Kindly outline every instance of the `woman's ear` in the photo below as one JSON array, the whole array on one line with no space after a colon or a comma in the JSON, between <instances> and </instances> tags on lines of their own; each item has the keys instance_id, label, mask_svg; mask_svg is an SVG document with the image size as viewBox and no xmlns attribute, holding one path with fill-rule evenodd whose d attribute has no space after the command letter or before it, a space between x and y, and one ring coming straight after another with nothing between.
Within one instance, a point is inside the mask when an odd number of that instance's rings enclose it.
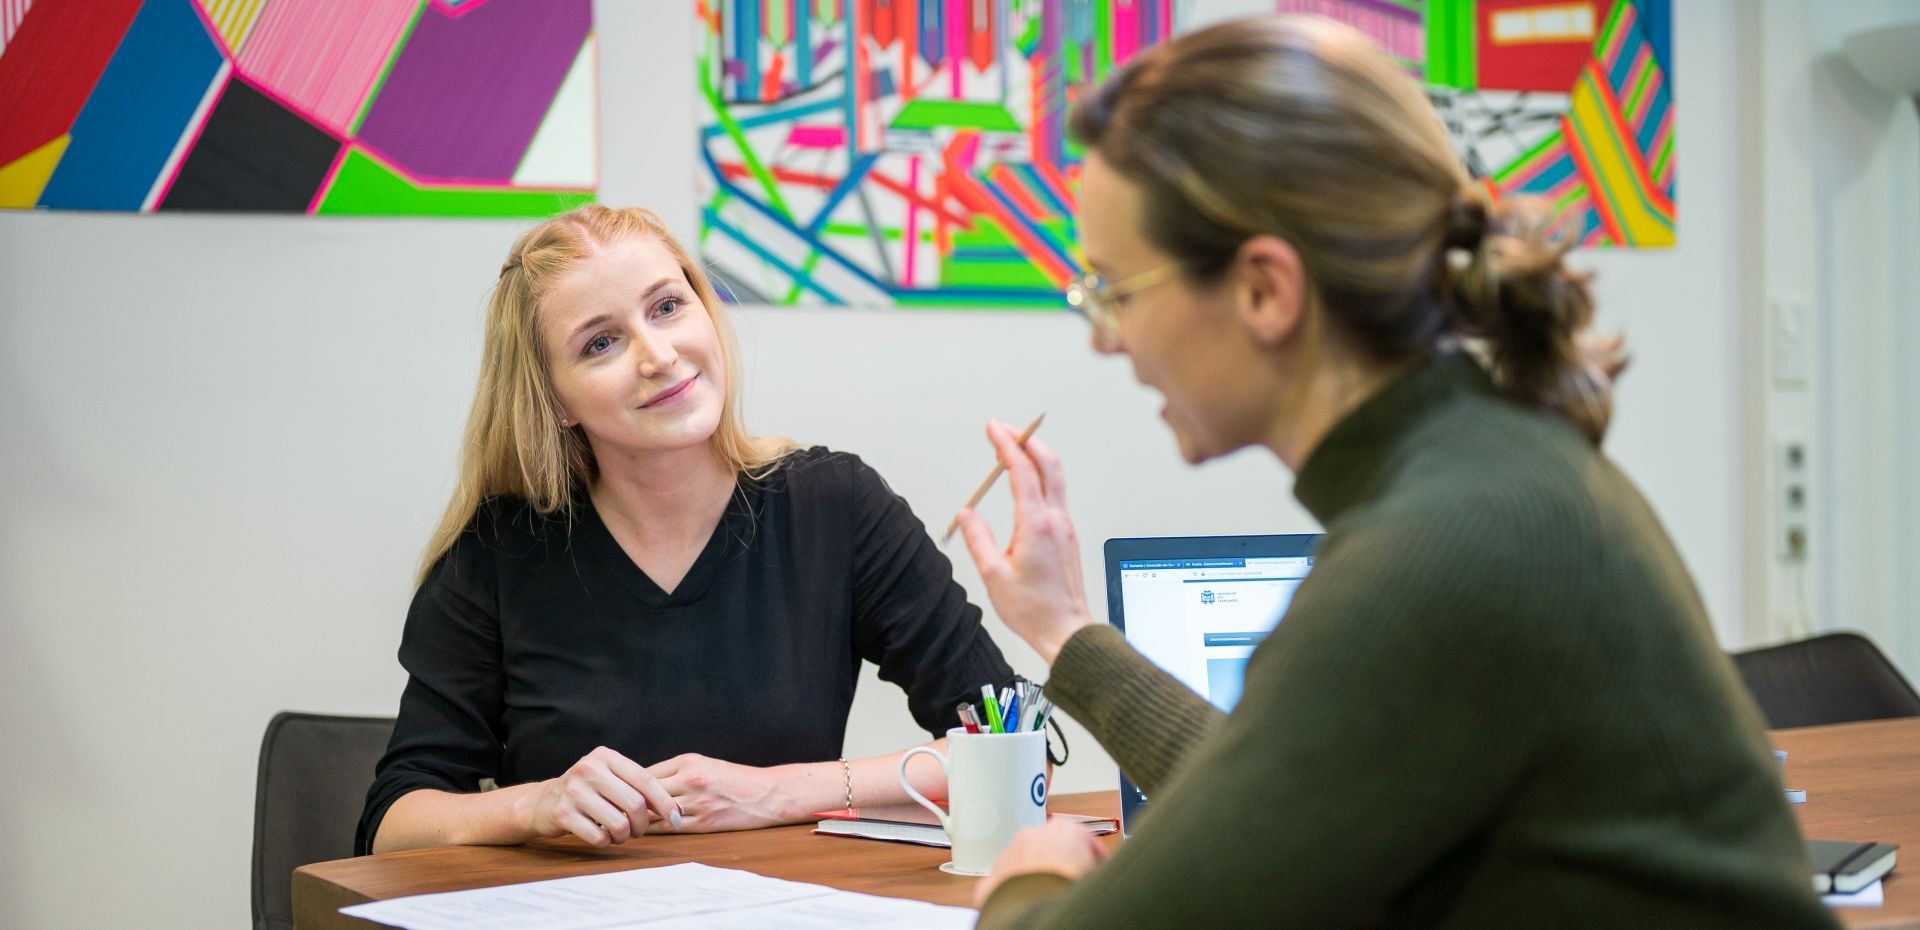
<instances>
[{"instance_id":1,"label":"woman's ear","mask_svg":"<svg viewBox=\"0 0 1920 930\"><path fill-rule=\"evenodd\" d=\"M1303 267L1298 253L1290 243L1276 236L1259 234L1243 243L1235 257L1233 271L1239 293L1238 310L1240 318L1258 345L1270 348L1284 344L1301 331L1306 308L1306 287Z\"/></svg>"}]
</instances>

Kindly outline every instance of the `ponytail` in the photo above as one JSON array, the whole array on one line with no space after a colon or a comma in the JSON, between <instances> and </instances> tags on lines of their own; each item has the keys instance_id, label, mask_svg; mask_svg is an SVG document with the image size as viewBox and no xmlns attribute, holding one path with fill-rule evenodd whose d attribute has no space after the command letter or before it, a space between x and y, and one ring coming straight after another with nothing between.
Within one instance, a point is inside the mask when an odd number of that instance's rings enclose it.
<instances>
[{"instance_id":1,"label":"ponytail","mask_svg":"<svg viewBox=\"0 0 1920 930\"><path fill-rule=\"evenodd\" d=\"M1568 421L1596 446L1603 439L1611 417L1611 387L1626 365L1620 337L1599 337L1585 331L1592 321L1594 303L1589 284L1592 275L1569 270L1562 261L1571 244L1557 237L1547 204L1527 198L1506 198L1489 207L1485 192L1471 185L1456 196L1448 212L1442 250L1442 296L1452 312L1454 331L1482 350L1483 360L1500 392L1523 405L1553 413Z\"/></svg>"}]
</instances>

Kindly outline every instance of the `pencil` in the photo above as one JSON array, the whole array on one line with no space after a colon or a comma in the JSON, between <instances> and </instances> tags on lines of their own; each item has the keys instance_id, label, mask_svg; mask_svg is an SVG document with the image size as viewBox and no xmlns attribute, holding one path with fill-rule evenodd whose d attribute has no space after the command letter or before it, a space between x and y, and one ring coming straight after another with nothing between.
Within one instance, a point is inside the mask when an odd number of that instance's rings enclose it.
<instances>
[{"instance_id":1,"label":"pencil","mask_svg":"<svg viewBox=\"0 0 1920 930\"><path fill-rule=\"evenodd\" d=\"M994 467L961 509L966 510L973 509L984 497L1004 471L1004 464L997 460ZM1019 436L1018 443L1023 449L1028 441L1034 434L1045 417L1044 412L1034 419ZM943 535L942 544L948 543L960 525L957 513Z\"/></svg>"}]
</instances>

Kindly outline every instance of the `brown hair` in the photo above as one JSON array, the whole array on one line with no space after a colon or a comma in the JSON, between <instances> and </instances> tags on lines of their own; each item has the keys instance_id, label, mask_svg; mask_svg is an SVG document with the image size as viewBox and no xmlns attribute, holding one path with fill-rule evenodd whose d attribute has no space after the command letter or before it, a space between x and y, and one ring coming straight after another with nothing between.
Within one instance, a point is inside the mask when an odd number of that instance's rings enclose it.
<instances>
[{"instance_id":1,"label":"brown hair","mask_svg":"<svg viewBox=\"0 0 1920 930\"><path fill-rule=\"evenodd\" d=\"M1622 367L1618 341L1584 336L1594 310L1587 277L1563 267L1569 245L1558 241L1542 204L1517 197L1493 203L1486 189L1470 180L1419 83L1360 32L1329 20L1290 16L1248 18L1205 28L1143 53L1088 95L1071 116L1071 133L1144 192L1146 236L1203 284L1220 279L1247 238L1267 233L1287 240L1299 254L1315 300L1335 324L1378 360L1396 361L1425 355L1456 338L1477 351L1504 395L1563 417L1597 445L1608 427L1611 383Z\"/></svg>"},{"instance_id":2,"label":"brown hair","mask_svg":"<svg viewBox=\"0 0 1920 930\"><path fill-rule=\"evenodd\" d=\"M660 242L676 261L716 329L727 376L721 419L710 442L716 455L737 473L757 480L773 470L796 446L790 439L753 437L744 427L736 337L712 283L652 211L590 204L543 222L520 237L510 249L489 300L481 369L465 433L456 489L424 555L416 585L457 540L484 501L495 496L518 496L543 515L572 507L575 493L591 479L595 469L592 450L580 427L562 427L545 351L541 349L537 323L538 306L555 281L582 260L617 242L648 236Z\"/></svg>"}]
</instances>

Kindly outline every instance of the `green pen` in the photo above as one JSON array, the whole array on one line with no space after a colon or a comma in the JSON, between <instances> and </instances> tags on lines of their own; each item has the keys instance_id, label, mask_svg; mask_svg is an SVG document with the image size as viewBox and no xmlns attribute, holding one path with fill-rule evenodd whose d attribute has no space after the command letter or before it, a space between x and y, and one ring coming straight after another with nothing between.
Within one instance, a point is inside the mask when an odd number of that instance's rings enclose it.
<instances>
[{"instance_id":1,"label":"green pen","mask_svg":"<svg viewBox=\"0 0 1920 930\"><path fill-rule=\"evenodd\" d=\"M983 705L987 718L990 733L1004 733L1003 722L993 691L992 684L982 686Z\"/></svg>"}]
</instances>

